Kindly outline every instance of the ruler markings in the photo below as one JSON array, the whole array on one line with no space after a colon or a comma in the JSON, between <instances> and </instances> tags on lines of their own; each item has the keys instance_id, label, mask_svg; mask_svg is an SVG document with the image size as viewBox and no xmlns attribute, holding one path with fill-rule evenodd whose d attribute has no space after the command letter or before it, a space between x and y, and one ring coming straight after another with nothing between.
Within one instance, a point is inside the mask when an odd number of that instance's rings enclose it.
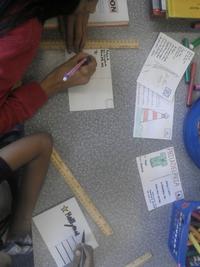
<instances>
[{"instance_id":1,"label":"ruler markings","mask_svg":"<svg viewBox=\"0 0 200 267\"><path fill-rule=\"evenodd\" d=\"M148 262L152 257L152 255L149 251L148 253L146 253L132 262L133 263L130 263L124 267L139 267L144 266L144 264Z\"/></svg>"},{"instance_id":2,"label":"ruler markings","mask_svg":"<svg viewBox=\"0 0 200 267\"><path fill-rule=\"evenodd\" d=\"M133 39L134 40L88 40L85 45L85 49L134 49L139 48L139 43L138 41ZM56 49L54 50L62 49L66 49L66 46L63 40L59 39L54 39L50 40L46 39L48 40L42 40L40 46L41 48L46 49Z\"/></svg>"},{"instance_id":3,"label":"ruler markings","mask_svg":"<svg viewBox=\"0 0 200 267\"><path fill-rule=\"evenodd\" d=\"M80 184L73 175L67 166L62 160L58 153L57 153L55 149L54 148L52 154L51 158L52 162L56 168L65 179L66 182L71 189L75 196L85 208L91 217L101 230L106 236L112 235L113 232L110 226L102 215L95 206L86 192Z\"/></svg>"}]
</instances>

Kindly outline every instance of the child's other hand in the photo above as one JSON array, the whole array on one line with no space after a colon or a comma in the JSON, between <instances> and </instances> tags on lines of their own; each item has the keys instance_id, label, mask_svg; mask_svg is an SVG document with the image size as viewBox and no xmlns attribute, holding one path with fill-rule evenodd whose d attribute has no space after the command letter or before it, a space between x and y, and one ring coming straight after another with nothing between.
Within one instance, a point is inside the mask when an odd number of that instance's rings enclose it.
<instances>
[{"instance_id":1,"label":"child's other hand","mask_svg":"<svg viewBox=\"0 0 200 267\"><path fill-rule=\"evenodd\" d=\"M78 7L72 15L67 16L66 21L66 45L69 53L73 51L77 53L81 51L84 47L86 41L87 29L88 21L90 13L94 13L96 9L96 7L98 0L81 0L79 5Z\"/></svg>"},{"instance_id":2,"label":"child's other hand","mask_svg":"<svg viewBox=\"0 0 200 267\"><path fill-rule=\"evenodd\" d=\"M94 261L93 248L90 246L85 244L82 244L78 245L74 253L74 258L72 267L76 267L80 266L80 264L82 253L84 253L85 257L85 261L83 267L94 267Z\"/></svg>"}]
</instances>

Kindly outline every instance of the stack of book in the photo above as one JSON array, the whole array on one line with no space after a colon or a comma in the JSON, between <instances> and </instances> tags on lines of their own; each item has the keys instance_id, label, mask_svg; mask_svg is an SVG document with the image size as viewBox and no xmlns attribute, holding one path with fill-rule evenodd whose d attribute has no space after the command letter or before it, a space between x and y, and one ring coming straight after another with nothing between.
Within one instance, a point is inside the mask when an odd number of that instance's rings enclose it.
<instances>
[{"instance_id":1,"label":"stack of book","mask_svg":"<svg viewBox=\"0 0 200 267\"><path fill-rule=\"evenodd\" d=\"M200 0L151 0L152 4L152 14L155 16L171 18L175 18L194 19L200 19Z\"/></svg>"},{"instance_id":2,"label":"stack of book","mask_svg":"<svg viewBox=\"0 0 200 267\"><path fill-rule=\"evenodd\" d=\"M96 12L95 13L90 15L89 24L89 26L94 26L98 27L105 26L127 26L129 23L129 18L127 0L99 0L96 8ZM45 22L44 26L45 30L53 30L58 29L59 25L59 23L58 18L53 18Z\"/></svg>"}]
</instances>

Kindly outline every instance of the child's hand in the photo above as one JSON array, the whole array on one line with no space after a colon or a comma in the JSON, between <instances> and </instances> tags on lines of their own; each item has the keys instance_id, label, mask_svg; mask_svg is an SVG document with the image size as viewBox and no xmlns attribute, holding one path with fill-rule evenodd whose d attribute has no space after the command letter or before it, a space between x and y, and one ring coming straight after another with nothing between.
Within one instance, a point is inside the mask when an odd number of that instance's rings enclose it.
<instances>
[{"instance_id":1,"label":"child's hand","mask_svg":"<svg viewBox=\"0 0 200 267\"><path fill-rule=\"evenodd\" d=\"M80 266L81 257L83 252L84 252L85 257L85 261L83 267L94 267L94 263L93 248L91 246L84 244L80 244L82 245L77 246L76 250L75 250L73 263L72 267L76 267Z\"/></svg>"},{"instance_id":2,"label":"child's hand","mask_svg":"<svg viewBox=\"0 0 200 267\"><path fill-rule=\"evenodd\" d=\"M81 51L84 47L86 41L87 29L88 21L90 13L94 13L96 9L96 7L98 0L81 0L79 5L78 7L72 15L67 16L66 21L66 43L68 51L68 52L72 52L73 51L77 53Z\"/></svg>"},{"instance_id":3,"label":"child's hand","mask_svg":"<svg viewBox=\"0 0 200 267\"><path fill-rule=\"evenodd\" d=\"M79 54L73 57L65 63L61 65L58 67L47 76L40 84L43 89L49 97L65 89L76 86L81 85L88 83L91 77L95 71L96 69L96 61L94 57L90 56L90 61L86 64L85 64L70 78L66 81L63 81L63 77L65 73L69 71L78 63L84 58L88 56L88 54L84 53L79 53Z\"/></svg>"}]
</instances>

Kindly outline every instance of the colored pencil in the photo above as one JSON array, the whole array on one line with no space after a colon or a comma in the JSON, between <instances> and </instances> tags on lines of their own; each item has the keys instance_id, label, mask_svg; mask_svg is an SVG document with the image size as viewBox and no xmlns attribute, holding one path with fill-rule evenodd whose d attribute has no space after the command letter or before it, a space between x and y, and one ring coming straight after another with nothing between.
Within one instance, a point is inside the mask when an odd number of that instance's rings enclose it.
<instances>
[{"instance_id":1,"label":"colored pencil","mask_svg":"<svg viewBox=\"0 0 200 267\"><path fill-rule=\"evenodd\" d=\"M187 102L186 104L189 108L192 104L192 96L194 84L196 73L197 64L194 61L191 65L191 69L190 82L188 86ZM199 216L200 218L200 215Z\"/></svg>"},{"instance_id":2,"label":"colored pencil","mask_svg":"<svg viewBox=\"0 0 200 267\"><path fill-rule=\"evenodd\" d=\"M185 75L184 73L185 83L189 84L190 80L190 64L186 70ZM185 37L182 41L182 43L185 47L189 48L189 40L186 38Z\"/></svg>"},{"instance_id":3,"label":"colored pencil","mask_svg":"<svg viewBox=\"0 0 200 267\"><path fill-rule=\"evenodd\" d=\"M199 246L198 242L192 233L189 234L189 239L192 243L199 254L200 254L200 244Z\"/></svg>"}]
</instances>

